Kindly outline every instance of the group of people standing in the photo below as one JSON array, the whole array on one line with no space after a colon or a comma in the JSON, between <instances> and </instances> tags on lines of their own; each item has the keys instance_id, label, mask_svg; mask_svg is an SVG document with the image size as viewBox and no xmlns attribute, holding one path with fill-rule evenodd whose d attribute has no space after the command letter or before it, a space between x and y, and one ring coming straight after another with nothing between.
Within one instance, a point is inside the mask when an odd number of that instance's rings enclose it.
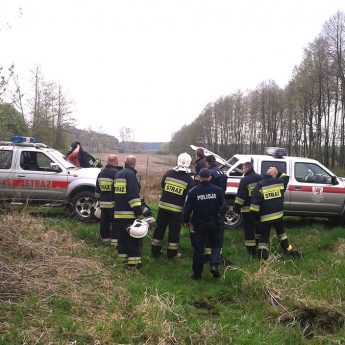
<instances>
[{"instance_id":1,"label":"group of people standing","mask_svg":"<svg viewBox=\"0 0 345 345\"><path fill-rule=\"evenodd\" d=\"M218 168L215 157L211 155L205 157L203 149L199 148L196 152L195 173L193 179L190 167L193 158L187 153L183 153L178 156L176 166L164 174L161 181L162 192L158 206L158 211L151 243L151 255L158 258L163 252L163 239L168 228L168 237L166 251L168 259L174 259L181 256L178 249L182 224L188 228L193 249L192 279L197 280L202 278L204 262L209 262L211 275L216 278L220 277L221 253L223 245L224 225L224 218L226 211L225 194L227 183L227 176ZM141 236L133 236L129 230L136 219L142 219L145 215L143 201L140 197L140 185L136 176L136 157L126 156L124 167L119 167L117 155L110 154L107 163L98 176L96 186L96 196L99 200L101 210L100 233L103 242L110 242L116 249L119 257L123 259L125 265L138 268L141 264L141 255L143 240ZM278 172L276 168L270 168L266 177L255 173L249 161L244 166L244 178L242 178L235 202L234 217L241 213L244 220L245 245L249 253L262 259L267 259L270 228L273 224L281 241L282 247L286 253L297 254L289 243L282 223L283 211L283 195L287 184L288 178Z\"/></svg>"}]
</instances>

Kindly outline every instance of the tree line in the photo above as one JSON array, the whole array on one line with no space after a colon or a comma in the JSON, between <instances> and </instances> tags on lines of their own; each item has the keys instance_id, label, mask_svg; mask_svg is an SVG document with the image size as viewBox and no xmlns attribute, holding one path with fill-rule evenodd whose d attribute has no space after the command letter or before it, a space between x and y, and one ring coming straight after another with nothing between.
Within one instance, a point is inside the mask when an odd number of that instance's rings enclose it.
<instances>
[{"instance_id":1,"label":"tree line","mask_svg":"<svg viewBox=\"0 0 345 345\"><path fill-rule=\"evenodd\" d=\"M75 127L75 119L73 118L72 111L73 102L66 95L62 85L53 81L47 81L44 77L39 66L32 71L31 88L25 92L20 84L20 79L15 72L15 68L13 65L6 69L0 65L0 140L8 140L13 135L34 136L38 141L65 152L73 141L80 141L85 149L92 152L105 152L117 149L118 145L118 140L113 136L106 134L100 129L97 131L90 128L85 130L81 130Z\"/></svg>"},{"instance_id":2,"label":"tree line","mask_svg":"<svg viewBox=\"0 0 345 345\"><path fill-rule=\"evenodd\" d=\"M220 97L214 102L208 103L199 116L190 124L184 126L173 135L170 145L173 152L182 152L190 144L204 146L229 159L234 153L263 153L265 146L280 146L288 148L290 154L318 159L328 166L345 166L345 12L338 12L326 21L320 33L305 49L302 61L299 65L295 66L291 79L286 87L280 88L274 80L262 81L254 90L244 92L240 90L229 95Z\"/></svg>"}]
</instances>

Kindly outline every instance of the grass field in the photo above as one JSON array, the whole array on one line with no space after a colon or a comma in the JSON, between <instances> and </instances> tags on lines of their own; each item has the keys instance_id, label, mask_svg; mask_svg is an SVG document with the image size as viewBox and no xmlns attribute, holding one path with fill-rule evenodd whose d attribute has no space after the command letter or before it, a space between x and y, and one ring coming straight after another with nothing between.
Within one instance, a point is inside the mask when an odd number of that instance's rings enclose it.
<instances>
[{"instance_id":1,"label":"grass field","mask_svg":"<svg viewBox=\"0 0 345 345\"><path fill-rule=\"evenodd\" d=\"M271 260L263 264L249 258L243 247L243 236L240 229L226 232L224 257L233 261L235 266L222 267L222 279L214 280L205 265L204 279L196 282L190 280L192 252L186 228L182 230L181 251L184 257L171 262L164 256L156 260L149 256L150 234L145 239L142 270L138 271L126 270L109 247L98 242L98 223L84 224L55 213L28 215L24 213L2 215L0 221L0 344L214 344L345 344L345 244L343 228L330 228L324 220L301 220L297 218L286 218L287 231L292 244L303 252L305 258L295 261L281 257L277 238L273 235Z\"/></svg>"}]
</instances>

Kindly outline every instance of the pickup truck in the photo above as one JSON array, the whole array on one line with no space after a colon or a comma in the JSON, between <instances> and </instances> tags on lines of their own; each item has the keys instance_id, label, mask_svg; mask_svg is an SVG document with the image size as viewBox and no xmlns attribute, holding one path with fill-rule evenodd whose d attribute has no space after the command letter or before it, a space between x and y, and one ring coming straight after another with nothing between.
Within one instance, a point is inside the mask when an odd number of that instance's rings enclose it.
<instances>
[{"instance_id":1,"label":"pickup truck","mask_svg":"<svg viewBox=\"0 0 345 345\"><path fill-rule=\"evenodd\" d=\"M215 156L220 168L228 175L226 195L225 195L228 207L227 217L225 222L228 227L235 227L239 226L242 220L238 217L235 221L231 216L235 198L240 181L243 176L243 164L248 161L253 163L255 171L263 175L267 172L268 168L274 166L281 172L286 173L290 177L287 189L284 195L284 215L308 217L327 217L336 224L343 225L345 220L345 182L343 178L337 176L319 162L315 160L307 158L289 156L284 148L266 148L266 154L262 155L242 154L236 154L228 160L226 160L216 154ZM204 150L206 156L214 153L206 149ZM190 145L193 150L198 147Z\"/></svg>"},{"instance_id":2,"label":"pickup truck","mask_svg":"<svg viewBox=\"0 0 345 345\"><path fill-rule=\"evenodd\" d=\"M78 219L87 221L94 218L95 202L95 192L96 178L101 169L97 168L78 168L66 160L63 154L58 151L40 143L27 142L17 143L0 141L0 202L18 205L23 205L32 204L50 206L69 206L73 213Z\"/></svg>"}]
</instances>

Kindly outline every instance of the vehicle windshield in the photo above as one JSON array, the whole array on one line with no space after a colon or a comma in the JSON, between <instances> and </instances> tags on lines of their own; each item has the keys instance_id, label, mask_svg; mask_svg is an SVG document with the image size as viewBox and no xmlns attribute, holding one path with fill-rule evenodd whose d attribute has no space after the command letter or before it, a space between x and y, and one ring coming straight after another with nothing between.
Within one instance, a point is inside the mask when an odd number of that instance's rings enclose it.
<instances>
[{"instance_id":1,"label":"vehicle windshield","mask_svg":"<svg viewBox=\"0 0 345 345\"><path fill-rule=\"evenodd\" d=\"M50 150L49 152L64 168L69 169L77 169L77 167L73 164L66 160L65 154L64 156L61 152L60 152L56 150Z\"/></svg>"},{"instance_id":2,"label":"vehicle windshield","mask_svg":"<svg viewBox=\"0 0 345 345\"><path fill-rule=\"evenodd\" d=\"M228 160L227 163L229 168L230 168L240 160L236 157L234 156Z\"/></svg>"}]
</instances>

